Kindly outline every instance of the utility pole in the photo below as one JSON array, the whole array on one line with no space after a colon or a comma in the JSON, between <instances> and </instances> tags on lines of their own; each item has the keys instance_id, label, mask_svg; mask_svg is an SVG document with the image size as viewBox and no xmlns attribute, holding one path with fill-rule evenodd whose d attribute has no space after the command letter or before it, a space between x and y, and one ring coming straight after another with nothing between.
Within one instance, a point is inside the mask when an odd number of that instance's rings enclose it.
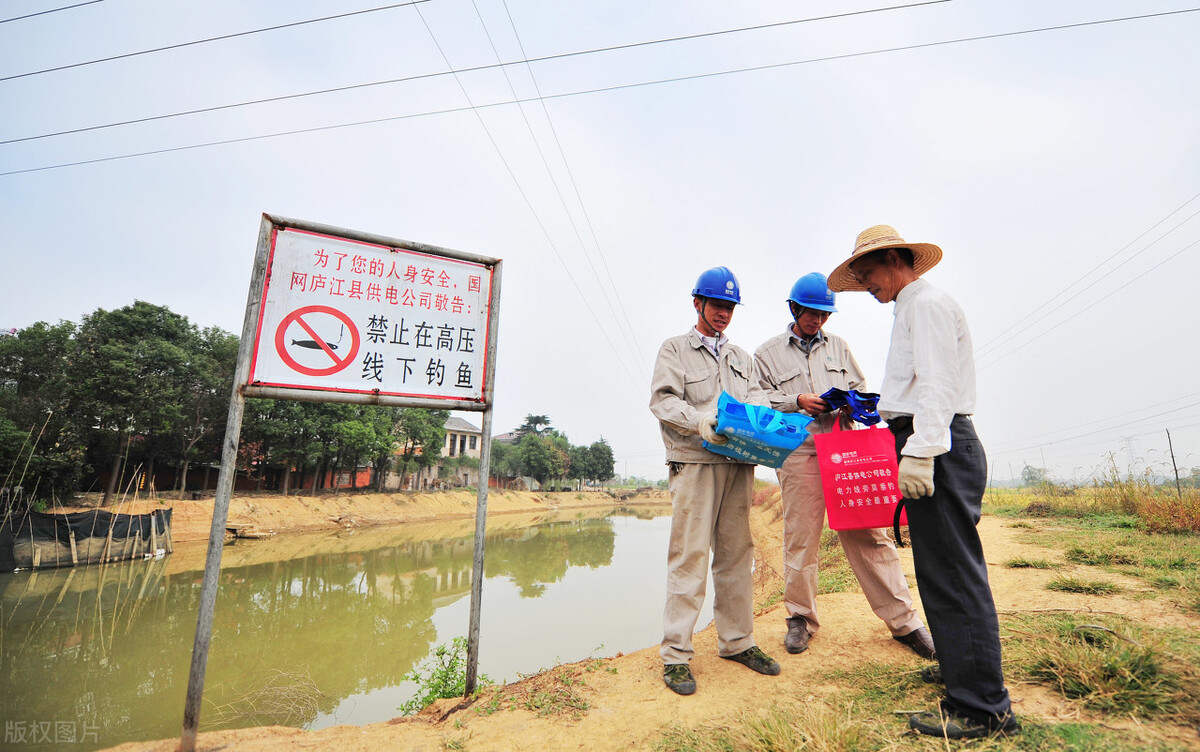
<instances>
[{"instance_id":1,"label":"utility pole","mask_svg":"<svg viewBox=\"0 0 1200 752\"><path fill-rule=\"evenodd\" d=\"M1173 446L1169 432L1169 429L1165 429L1168 440L1169 449L1171 456L1176 481L1178 498L1182 499L1181 485L1180 484L1179 475L1174 453L1173 452Z\"/></svg>"}]
</instances>

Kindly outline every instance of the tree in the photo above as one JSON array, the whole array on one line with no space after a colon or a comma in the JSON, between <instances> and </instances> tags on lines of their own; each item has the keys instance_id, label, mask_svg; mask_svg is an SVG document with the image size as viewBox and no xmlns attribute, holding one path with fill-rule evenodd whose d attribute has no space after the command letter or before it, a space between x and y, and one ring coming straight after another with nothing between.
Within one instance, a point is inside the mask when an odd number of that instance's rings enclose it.
<instances>
[{"instance_id":1,"label":"tree","mask_svg":"<svg viewBox=\"0 0 1200 752\"><path fill-rule=\"evenodd\" d=\"M1039 468L1028 465L1024 465L1021 474L1023 485L1032 486L1041 486L1046 484L1050 481L1048 471L1044 468Z\"/></svg>"},{"instance_id":2,"label":"tree","mask_svg":"<svg viewBox=\"0 0 1200 752\"><path fill-rule=\"evenodd\" d=\"M178 423L175 437L181 469L178 479L179 498L184 498L190 462L198 456L197 447L206 439L221 436L226 422L239 344L237 337L216 327L210 327L197 334L192 343L194 348L190 368L185 375L182 392L184 403L183 419ZM210 442L214 447L219 449L219 442Z\"/></svg>"},{"instance_id":3,"label":"tree","mask_svg":"<svg viewBox=\"0 0 1200 752\"><path fill-rule=\"evenodd\" d=\"M589 458L587 479L597 482L603 482L612 478L615 473L615 460L611 446L602 438L592 443L588 449Z\"/></svg>"},{"instance_id":4,"label":"tree","mask_svg":"<svg viewBox=\"0 0 1200 752\"><path fill-rule=\"evenodd\" d=\"M432 467L439 460L445 440L445 424L449 417L449 410L429 410L417 408L404 408L397 411L392 432L400 451L397 456L396 467L401 476L401 487L405 487L408 475L422 468Z\"/></svg>"},{"instance_id":5,"label":"tree","mask_svg":"<svg viewBox=\"0 0 1200 752\"><path fill-rule=\"evenodd\" d=\"M53 499L67 496L75 490L79 480L88 469L85 457L85 445L79 422L74 419L67 393L68 367L76 325L63 321L55 325L38 322L13 335L0 335L0 486L21 486L36 497Z\"/></svg>"},{"instance_id":6,"label":"tree","mask_svg":"<svg viewBox=\"0 0 1200 752\"><path fill-rule=\"evenodd\" d=\"M531 433L535 434L539 434L545 429L549 428L551 421L549 417L545 415L538 415L528 414L524 423L516 429L517 435L521 437Z\"/></svg>"},{"instance_id":7,"label":"tree","mask_svg":"<svg viewBox=\"0 0 1200 752\"><path fill-rule=\"evenodd\" d=\"M103 450L110 457L110 475L102 504L110 504L121 473L121 459L134 445L152 472L154 460L170 436L185 419L184 397L191 368L191 356L197 333L185 318L165 308L142 301L111 312L100 309L85 317L78 330L69 369L70 377L68 392L74 409L107 447Z\"/></svg>"},{"instance_id":8,"label":"tree","mask_svg":"<svg viewBox=\"0 0 1200 752\"><path fill-rule=\"evenodd\" d=\"M564 437L552 431L545 434L528 433L517 443L517 453L520 458L523 474L531 476L542 486L551 478L562 478L569 468L569 445Z\"/></svg>"}]
</instances>

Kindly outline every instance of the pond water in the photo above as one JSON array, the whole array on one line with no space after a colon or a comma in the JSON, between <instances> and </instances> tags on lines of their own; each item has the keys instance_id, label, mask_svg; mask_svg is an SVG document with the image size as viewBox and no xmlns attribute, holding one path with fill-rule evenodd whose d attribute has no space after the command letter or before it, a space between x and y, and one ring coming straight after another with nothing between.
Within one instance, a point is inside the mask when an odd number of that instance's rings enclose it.
<instances>
[{"instance_id":1,"label":"pond water","mask_svg":"<svg viewBox=\"0 0 1200 752\"><path fill-rule=\"evenodd\" d=\"M468 632L473 522L405 526L354 533L239 542L225 549L201 717L201 730L279 723L309 728L377 722L396 717L417 688L405 675L426 664L433 650ZM88 750L125 742L179 736L202 578L203 546L181 547L163 560L0 575L0 716L5 748ZM660 640L670 508L653 508L589 518L578 514L524 521L501 516L488 522L482 605L479 672L497 682L512 681L554 665L651 647ZM712 620L709 602L697 628Z\"/></svg>"}]
</instances>

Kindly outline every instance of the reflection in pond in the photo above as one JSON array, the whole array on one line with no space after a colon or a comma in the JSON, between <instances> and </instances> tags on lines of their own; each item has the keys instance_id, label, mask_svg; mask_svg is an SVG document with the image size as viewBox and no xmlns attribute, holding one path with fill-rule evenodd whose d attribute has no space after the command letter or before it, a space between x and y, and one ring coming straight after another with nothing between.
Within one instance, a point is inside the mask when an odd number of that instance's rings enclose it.
<instances>
[{"instance_id":1,"label":"reflection in pond","mask_svg":"<svg viewBox=\"0 0 1200 752\"><path fill-rule=\"evenodd\" d=\"M472 558L471 532L454 537L424 538L414 525L303 541L265 541L225 549L201 719L201 730L279 723L315 727L340 723L365 723L393 718L414 689L403 678L436 646L466 633ZM184 553L164 560L0 575L0 719L7 747L93 749L125 741L172 737L179 733L202 576L202 558ZM601 519L561 519L523 528L489 531L486 542L484 601L481 616L481 672L503 682L562 661L580 660L602 647L604 655L650 646L657 642L668 519L616 515Z\"/></svg>"}]
</instances>

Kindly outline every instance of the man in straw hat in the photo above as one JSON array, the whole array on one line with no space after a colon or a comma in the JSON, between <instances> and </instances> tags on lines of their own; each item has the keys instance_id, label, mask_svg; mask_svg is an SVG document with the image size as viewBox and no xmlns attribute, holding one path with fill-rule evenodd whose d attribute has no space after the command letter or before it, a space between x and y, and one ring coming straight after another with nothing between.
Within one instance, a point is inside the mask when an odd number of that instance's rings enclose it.
<instances>
[{"instance_id":1,"label":"man in straw hat","mask_svg":"<svg viewBox=\"0 0 1200 752\"><path fill-rule=\"evenodd\" d=\"M740 287L734 274L724 266L703 271L691 293L697 321L686 333L666 340L660 347L652 376L650 409L659 422L666 451L673 511L668 551L667 595L664 610L664 634L660 647L666 687L680 695L694 694L697 685L689 666L694 653L692 635L703 604L711 550L714 592L713 615L717 630L719 655L765 675L779 675L781 665L756 646L753 634L753 544L749 522L754 466L708 451L701 443L723 444L728 438L716 433L718 399L723 391L742 403L765 405L768 400L754 379L754 363L746 352L730 342L724 332L740 299Z\"/></svg>"},{"instance_id":2,"label":"man in straw hat","mask_svg":"<svg viewBox=\"0 0 1200 752\"><path fill-rule=\"evenodd\" d=\"M828 433L837 419L847 428L852 424L848 416L834 412L820 395L832 388L866 390L866 380L846 341L822 328L835 310L835 297L822 273L812 272L801 277L793 284L787 301L791 318L785 331L767 340L754 354L759 384L768 394L772 408L782 412L805 412L815 418L808 428L809 434ZM784 520L784 599L788 629L784 641L786 651L793 654L804 652L820 625L817 608L819 545L826 511L814 440L810 437L776 470L781 489ZM893 540L881 529L838 531L838 539L872 609L887 626L893 637L922 657L934 659L934 643L915 610Z\"/></svg>"},{"instance_id":3,"label":"man in straw hat","mask_svg":"<svg viewBox=\"0 0 1200 752\"><path fill-rule=\"evenodd\" d=\"M977 528L986 481L986 456L970 419L976 400L972 341L961 306L920 276L941 261L942 249L930 243L908 243L889 225L877 225L859 233L853 253L828 276L833 291L868 291L881 303L895 302L894 322L878 408L895 436L899 465L899 484L906 503L918 586L937 651L940 671L932 668L921 673L928 682L944 681L946 693L939 710L912 715L909 725L920 733L951 738L971 738L1020 732L1002 676L998 622Z\"/></svg>"}]
</instances>

